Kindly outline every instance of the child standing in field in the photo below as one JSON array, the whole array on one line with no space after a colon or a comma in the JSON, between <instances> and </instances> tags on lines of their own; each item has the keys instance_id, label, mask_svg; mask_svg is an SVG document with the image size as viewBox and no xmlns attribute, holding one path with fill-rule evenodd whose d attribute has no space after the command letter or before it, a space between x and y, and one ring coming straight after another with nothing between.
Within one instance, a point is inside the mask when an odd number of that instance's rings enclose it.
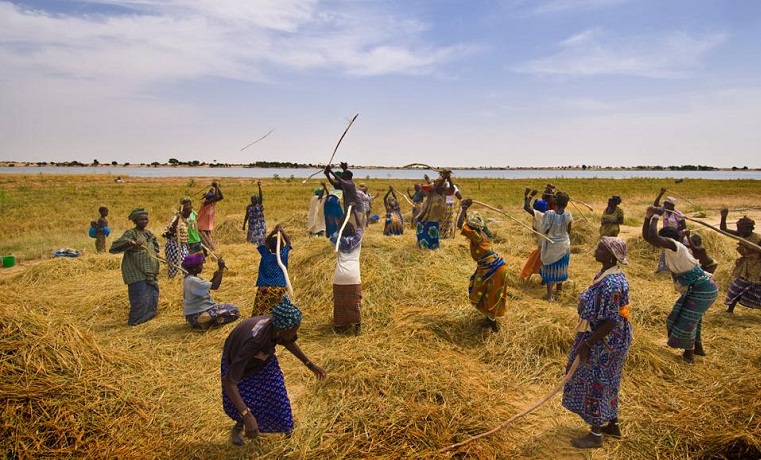
<instances>
[{"instance_id":1,"label":"child standing in field","mask_svg":"<svg viewBox=\"0 0 761 460\"><path fill-rule=\"evenodd\" d=\"M107 207L102 206L98 209L100 216L96 222L95 229L95 244L97 253L101 253L106 252L106 239L110 232L107 218L109 211Z\"/></svg>"},{"instance_id":2,"label":"child standing in field","mask_svg":"<svg viewBox=\"0 0 761 460\"><path fill-rule=\"evenodd\" d=\"M262 195L261 182L257 179L258 195L251 195L251 204L247 205L242 229L245 231L248 223L247 241L258 246L264 243L266 235L266 224L263 212L264 208L262 202Z\"/></svg>"}]
</instances>

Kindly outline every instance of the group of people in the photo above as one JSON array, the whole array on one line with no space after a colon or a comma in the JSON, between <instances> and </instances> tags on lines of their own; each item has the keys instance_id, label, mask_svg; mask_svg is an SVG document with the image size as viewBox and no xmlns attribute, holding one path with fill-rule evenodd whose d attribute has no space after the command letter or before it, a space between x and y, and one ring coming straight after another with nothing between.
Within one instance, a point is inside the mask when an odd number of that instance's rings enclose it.
<instances>
[{"instance_id":1,"label":"group of people","mask_svg":"<svg viewBox=\"0 0 761 460\"><path fill-rule=\"evenodd\" d=\"M225 413L235 421L230 437L235 444L243 444L243 435L254 437L260 432L290 432L294 425L283 377L274 352L276 344L282 345L321 380L326 371L310 361L296 343L302 314L291 300L287 267L292 242L279 223L266 235L260 182L257 193L246 208L247 240L256 245L261 256L252 316L238 323L225 341L220 371ZM628 264L626 242L618 236L623 219L620 196L611 196L601 219L600 238L593 257L601 265L590 286L579 295L577 311L579 319L566 370L579 358L579 367L564 388L563 406L580 416L591 427L588 434L571 441L578 448L601 447L604 436L619 437L618 396L623 366L633 338L629 317L629 286L622 266ZM665 322L669 347L681 349L684 362L693 363L696 356L705 356L701 318L718 296L718 288L711 275L716 266L697 237L688 233L683 215L676 210L677 199L669 197L659 206L665 188L647 209L641 232L643 239L663 251L658 269L669 271L680 294ZM333 332L361 332L362 283L360 265L361 247L368 220L363 191L355 186L350 169L342 162L340 172L327 167L324 172L332 190L324 182L309 201L308 230L312 236L327 236L336 250L336 265L333 278ZM185 198L164 232L170 277L183 270L184 316L191 326L204 329L237 321L242 313L234 304L216 304L209 293L221 286L226 263L219 258L210 282L200 278L212 230L203 238L190 198ZM553 301L568 277L573 216L567 209L571 196L548 185L541 198L532 200L539 192L528 188L524 191L523 209L531 216L538 243L520 275L525 279L538 272L547 288L547 299ZM493 235L481 214L470 210L474 200L461 199L459 212L452 225L466 238L476 267L468 282L468 300L484 316L483 327L498 332L507 308L509 268L493 247ZM123 253L122 274L130 301L129 325L136 325L155 317L158 303L159 243L147 228L149 212L139 207L128 216L136 225L112 243L110 253ZM721 229L739 238L737 261L725 303L730 314L737 304L761 309L761 237L753 232L755 222L745 216L737 222L737 230L727 229L728 210L721 210ZM419 246L434 249L447 218L447 193L462 198L446 170L436 180L416 185L412 201ZM404 223L395 191L391 186L383 198L387 212L384 235L402 235ZM216 183L204 197L204 204L218 202L223 195Z\"/></svg>"}]
</instances>

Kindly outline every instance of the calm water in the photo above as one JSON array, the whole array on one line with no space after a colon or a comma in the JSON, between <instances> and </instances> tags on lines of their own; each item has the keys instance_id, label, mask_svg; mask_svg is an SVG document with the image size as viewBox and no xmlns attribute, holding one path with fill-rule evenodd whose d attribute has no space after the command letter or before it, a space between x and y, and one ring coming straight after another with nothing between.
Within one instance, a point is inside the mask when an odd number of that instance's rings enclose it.
<instances>
[{"instance_id":1,"label":"calm water","mask_svg":"<svg viewBox=\"0 0 761 460\"><path fill-rule=\"evenodd\" d=\"M44 166L42 167L0 167L0 174L96 174L117 176L150 177L220 177L271 178L277 176L281 178L305 178L316 172L318 169L296 168L249 168L235 167L227 168L139 167L62 167ZM556 170L540 169L518 170L463 170L453 169L454 177L467 178L493 178L516 179L547 178L674 178L723 180L728 179L746 179L761 180L761 170L741 171L645 171L623 170ZM420 179L425 172L434 177L436 172L419 169L415 170L385 169L354 169L355 179ZM318 178L324 177L321 172L314 176Z\"/></svg>"}]
</instances>

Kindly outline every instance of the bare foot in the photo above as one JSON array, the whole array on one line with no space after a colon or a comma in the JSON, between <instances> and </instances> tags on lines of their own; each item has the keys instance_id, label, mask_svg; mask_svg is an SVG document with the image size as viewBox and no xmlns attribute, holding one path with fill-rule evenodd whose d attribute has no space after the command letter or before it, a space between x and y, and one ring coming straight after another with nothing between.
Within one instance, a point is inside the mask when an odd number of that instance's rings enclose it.
<instances>
[{"instance_id":1,"label":"bare foot","mask_svg":"<svg viewBox=\"0 0 761 460\"><path fill-rule=\"evenodd\" d=\"M596 435L590 432L586 435L582 437L571 440L572 445L578 448L586 449L589 448L598 448L602 446L603 442L602 435Z\"/></svg>"}]
</instances>

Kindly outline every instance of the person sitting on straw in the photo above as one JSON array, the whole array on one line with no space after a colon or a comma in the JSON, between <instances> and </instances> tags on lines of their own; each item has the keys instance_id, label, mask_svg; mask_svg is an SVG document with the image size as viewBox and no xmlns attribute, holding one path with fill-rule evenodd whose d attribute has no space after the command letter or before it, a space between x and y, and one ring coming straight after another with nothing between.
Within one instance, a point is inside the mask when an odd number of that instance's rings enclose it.
<instances>
[{"instance_id":1,"label":"person sitting on straw","mask_svg":"<svg viewBox=\"0 0 761 460\"><path fill-rule=\"evenodd\" d=\"M386 236L393 235L403 235L404 223L399 203L396 195L392 186L390 186L384 198L384 203L386 211L386 217L383 234Z\"/></svg>"},{"instance_id":2,"label":"person sitting on straw","mask_svg":"<svg viewBox=\"0 0 761 460\"><path fill-rule=\"evenodd\" d=\"M678 201L676 198L669 196L663 201L663 207L666 211L663 213L662 228L674 228L679 234L679 241L685 244L684 236L687 229L686 220L683 214L675 208ZM664 272L669 270L665 263L665 251L661 251L658 265L656 269L655 273ZM660 199L667 190L661 187L659 194L654 201L653 206L657 208L660 207Z\"/></svg>"},{"instance_id":3,"label":"person sitting on straw","mask_svg":"<svg viewBox=\"0 0 761 460\"><path fill-rule=\"evenodd\" d=\"M244 445L242 433L245 426L245 435L253 440L259 433L291 433L294 429L291 405L282 372L275 354L275 345L282 345L322 381L326 376L326 372L307 357L297 344L297 333L301 324L302 312L286 298L273 309L271 314L244 319L231 331L224 344L221 362L222 403L225 413L236 422L231 431L231 441L237 445Z\"/></svg>"},{"instance_id":4,"label":"person sitting on straw","mask_svg":"<svg viewBox=\"0 0 761 460\"><path fill-rule=\"evenodd\" d=\"M673 348L684 348L683 357L687 363L694 363L694 355L705 356L701 338L702 317L718 296L718 287L700 266L700 262L692 256L686 246L681 243L682 236L674 227L665 227L657 231L658 215L663 213L665 209L648 206L642 229L642 237L651 244L664 249L665 263L673 278L675 287L681 293L666 321L668 336L668 345Z\"/></svg>"},{"instance_id":5,"label":"person sitting on straw","mask_svg":"<svg viewBox=\"0 0 761 460\"><path fill-rule=\"evenodd\" d=\"M594 253L594 259L602 265L590 287L579 295L578 309L579 321L566 368L567 373L578 354L580 358L580 365L564 388L562 403L565 408L578 415L591 426L590 434L571 440L574 446L580 448L602 447L604 434L619 438L621 434L618 422L618 397L623 367L632 339L632 330L629 320L629 286L625 275L619 266L628 264L626 243L620 238L603 236Z\"/></svg>"},{"instance_id":6,"label":"person sitting on straw","mask_svg":"<svg viewBox=\"0 0 761 460\"><path fill-rule=\"evenodd\" d=\"M524 210L532 216L532 227L536 232L541 233L544 214L547 210L547 204L545 200L541 199L535 199L532 206L530 203L531 198L535 196L539 191L526 188L524 192ZM526 262L521 272L520 277L523 281L528 281L533 274L538 274L542 264L540 254L543 238L539 235L535 235L537 244L537 248L533 250Z\"/></svg>"},{"instance_id":7,"label":"person sitting on straw","mask_svg":"<svg viewBox=\"0 0 761 460\"><path fill-rule=\"evenodd\" d=\"M258 271L258 275L256 283L257 289L255 296L252 316L269 314L274 307L283 301L287 294L287 284L285 276L277 261L277 234L280 233L284 241L284 245L280 249L280 257L285 267L288 267L289 254L292 248L288 236L279 222L257 249L261 256Z\"/></svg>"},{"instance_id":8,"label":"person sitting on straw","mask_svg":"<svg viewBox=\"0 0 761 460\"><path fill-rule=\"evenodd\" d=\"M218 269L213 275L211 281L205 281L198 276L203 269L205 257L202 253L189 255L182 261L182 267L188 272L183 282L184 305L183 310L186 320L193 328L207 329L236 321L241 316L238 307L232 304L216 304L210 294L210 290L217 290L221 285L225 264L223 259L217 259Z\"/></svg>"},{"instance_id":9,"label":"person sitting on straw","mask_svg":"<svg viewBox=\"0 0 761 460\"><path fill-rule=\"evenodd\" d=\"M333 329L335 333L344 332L353 325L355 335L359 335L361 331L361 314L362 292L360 265L361 244L364 231L363 227L355 228L351 222L347 222L340 239L338 246L336 266L333 279ZM339 230L329 239L334 246L339 238Z\"/></svg>"},{"instance_id":10,"label":"person sitting on straw","mask_svg":"<svg viewBox=\"0 0 761 460\"><path fill-rule=\"evenodd\" d=\"M212 182L210 190L203 196L203 203L198 213L197 220L198 228L200 232L201 240L212 252L215 248L212 235L215 224L215 207L216 203L224 199L224 197L216 181Z\"/></svg>"},{"instance_id":11,"label":"person sitting on straw","mask_svg":"<svg viewBox=\"0 0 761 460\"><path fill-rule=\"evenodd\" d=\"M189 252L189 247L188 243L189 237L189 225L188 220L192 212L192 204L189 198L183 198L180 203L180 211L173 216L170 222L162 235L167 239L165 246L165 253L168 264L168 278L172 279L177 275L178 269Z\"/></svg>"},{"instance_id":12,"label":"person sitting on straw","mask_svg":"<svg viewBox=\"0 0 761 460\"><path fill-rule=\"evenodd\" d=\"M739 242L737 248L740 257L736 260L735 267L732 274L733 278L724 303L728 307L726 312L732 314L738 302L742 305L749 308L761 308L761 253L756 249ZM755 225L755 221L745 216L737 221L735 230L727 230L726 219L729 211L724 207L721 211L720 229L728 233L742 238L756 245L761 245L761 236L753 232Z\"/></svg>"},{"instance_id":13,"label":"person sitting on straw","mask_svg":"<svg viewBox=\"0 0 761 460\"><path fill-rule=\"evenodd\" d=\"M542 233L552 241L543 239L540 254L542 265L540 272L542 279L546 285L548 301L555 301L553 286L557 292L562 290L563 282L568 279L568 269L570 258L570 237L573 220L572 214L565 209L570 199L569 195L563 192L559 192L554 196L556 209L545 211L542 222Z\"/></svg>"},{"instance_id":14,"label":"person sitting on straw","mask_svg":"<svg viewBox=\"0 0 761 460\"><path fill-rule=\"evenodd\" d=\"M242 229L245 231L248 223L247 241L258 246L262 244L265 238L266 232L266 224L264 215L263 198L261 185L261 181L257 180L258 191L258 195L254 194L250 196L250 204L246 207L244 220Z\"/></svg>"},{"instance_id":15,"label":"person sitting on straw","mask_svg":"<svg viewBox=\"0 0 761 460\"><path fill-rule=\"evenodd\" d=\"M496 319L505 315L507 296L507 282L508 272L504 261L497 253L492 250L491 233L486 226L484 221L478 212L472 212L469 216L467 210L472 203L472 199L466 199L461 202L461 210L456 223L461 232L470 242L470 255L477 264L475 272L471 275L468 288L469 300L474 307L486 316L482 326L491 328L494 333L500 330Z\"/></svg>"},{"instance_id":16,"label":"person sitting on straw","mask_svg":"<svg viewBox=\"0 0 761 460\"><path fill-rule=\"evenodd\" d=\"M130 214L128 218L136 224L134 228L126 230L123 235L112 243L109 252L113 254L124 252L121 267L123 281L128 287L128 294L130 305L128 324L132 326L147 322L156 316L159 296L159 287L157 279L159 270L158 258L159 250L159 244L154 234L145 228L149 221L147 210L140 208L135 208Z\"/></svg>"},{"instance_id":17,"label":"person sitting on straw","mask_svg":"<svg viewBox=\"0 0 761 460\"><path fill-rule=\"evenodd\" d=\"M606 209L602 212L600 231L599 229L600 236L608 236L617 237L620 232L620 224L623 224L624 220L624 211L617 205L620 205L622 201L619 195L613 195L608 200Z\"/></svg>"}]
</instances>

